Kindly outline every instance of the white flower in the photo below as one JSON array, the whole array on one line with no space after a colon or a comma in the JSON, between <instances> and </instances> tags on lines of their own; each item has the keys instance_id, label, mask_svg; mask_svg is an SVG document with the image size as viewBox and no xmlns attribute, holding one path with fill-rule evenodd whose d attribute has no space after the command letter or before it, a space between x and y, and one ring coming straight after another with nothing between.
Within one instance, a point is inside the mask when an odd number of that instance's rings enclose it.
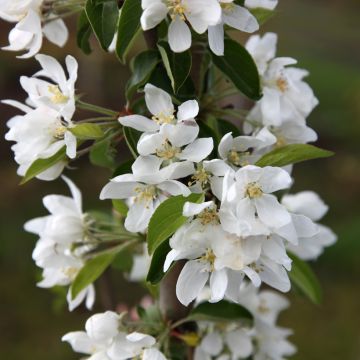
<instances>
[{"instance_id":1,"label":"white flower","mask_svg":"<svg viewBox=\"0 0 360 360\"><path fill-rule=\"evenodd\" d=\"M312 224L312 227L304 225L302 221L299 225L295 226L298 238L298 242L295 244L288 243L287 247L289 250L304 260L313 260L318 258L323 252L325 247L333 245L336 241L337 237L330 228L319 224ZM304 191L294 195L286 195L283 197L281 202L288 208L288 210L294 213L292 216L298 219L304 218L309 219L307 222L321 220L328 210L328 207L317 194L311 191Z\"/></svg>"},{"instance_id":2,"label":"white flower","mask_svg":"<svg viewBox=\"0 0 360 360\"><path fill-rule=\"evenodd\" d=\"M57 111L45 106L40 106L34 110L30 110L22 116L17 116L11 119L6 125L10 128L5 136L5 140L17 142L11 147L15 155L15 160L20 166L18 170L19 175L24 176L32 163L36 160L50 158L63 148L66 147L66 155L70 158L76 158L76 137L67 129L72 125L61 119ZM61 161L37 177L44 180L52 180L59 176L67 163Z\"/></svg>"},{"instance_id":3,"label":"white flower","mask_svg":"<svg viewBox=\"0 0 360 360\"><path fill-rule=\"evenodd\" d=\"M38 54L35 58L39 62L43 69L30 78L23 75L20 79L21 84L23 88L28 94L28 104L34 107L46 106L53 109L59 113L67 122L71 124L71 120L75 111L75 83L77 79L78 65L76 59L69 55L66 58L66 65L69 75L68 80L62 67L56 59L50 56ZM37 77L47 78L51 81L44 80Z\"/></svg>"},{"instance_id":4,"label":"white flower","mask_svg":"<svg viewBox=\"0 0 360 360\"><path fill-rule=\"evenodd\" d=\"M81 194L78 188L68 179L63 177L64 181L68 184L73 197L69 197L58 195L51 195L44 197L43 201L44 205L50 213L50 215L28 221L25 225L25 230L38 235L39 239L33 252L33 258L38 266L43 269L43 280L37 284L40 287L49 288L57 285L64 286L70 285L84 264L81 258L81 246L77 252L72 251L72 244L76 244L84 243L84 233L86 226L85 219L85 215L82 211L82 205ZM87 307L91 308L94 302L95 294L94 287L91 285L86 288L73 300L69 291L67 299L68 299L70 310L75 309L85 298Z\"/></svg>"},{"instance_id":5,"label":"white flower","mask_svg":"<svg viewBox=\"0 0 360 360\"><path fill-rule=\"evenodd\" d=\"M135 232L141 232L145 231L152 215L161 202L165 200L170 196L182 195L187 197L191 191L183 184L178 181L170 180L174 176L182 177L187 176L193 171L193 165L187 162L177 163L170 165L164 169L160 169L162 160L154 156L148 157L139 157L132 166L133 174L127 174L118 176L112 179L102 190L100 195L100 199L130 199L130 207L125 222L125 226L128 231Z\"/></svg>"},{"instance_id":6,"label":"white flower","mask_svg":"<svg viewBox=\"0 0 360 360\"><path fill-rule=\"evenodd\" d=\"M175 109L170 95L163 90L154 86L151 84L146 84L144 89L145 95L145 100L147 107L152 115L151 119L145 117L140 115L132 115L120 117L119 121L122 125L134 128L136 130L147 133L158 132L163 124L169 124L178 125L182 132L186 132L190 142L196 139L199 132L199 128L195 120L195 119L199 112L199 106L196 100L189 100L179 106L175 117Z\"/></svg>"},{"instance_id":7,"label":"white flower","mask_svg":"<svg viewBox=\"0 0 360 360\"><path fill-rule=\"evenodd\" d=\"M257 19L244 7L238 5L234 3L234 0L218 0L222 9L222 14L220 23L213 26L209 26L208 30L209 44L210 48L215 54L220 56L224 55L224 26L226 25L244 32L251 33L255 32L259 29L259 25Z\"/></svg>"},{"instance_id":8,"label":"white flower","mask_svg":"<svg viewBox=\"0 0 360 360\"><path fill-rule=\"evenodd\" d=\"M110 360L110 357L106 354L113 341L114 337L119 334L120 316L114 312L108 311L107 312L91 316L87 321L85 326L86 332L82 331L72 332L68 333L62 337L62 341L68 342L72 347L74 351L88 355L92 355L90 359L99 360Z\"/></svg>"},{"instance_id":9,"label":"white flower","mask_svg":"<svg viewBox=\"0 0 360 360\"><path fill-rule=\"evenodd\" d=\"M133 264L130 272L128 277L130 281L138 282L143 281L145 280L149 270L151 262L151 258L148 253L147 244L145 243L142 247L142 251L139 255L139 253L134 254L133 259Z\"/></svg>"},{"instance_id":10,"label":"white flower","mask_svg":"<svg viewBox=\"0 0 360 360\"><path fill-rule=\"evenodd\" d=\"M143 13L141 17L141 24L144 31L148 30L153 28L165 19L169 13L171 20L168 31L168 41L173 52L182 52L190 48L191 44L191 32L187 24L188 21L196 33L202 34L211 26L216 25L221 20L221 8L218 0L142 0Z\"/></svg>"},{"instance_id":11,"label":"white flower","mask_svg":"<svg viewBox=\"0 0 360 360\"><path fill-rule=\"evenodd\" d=\"M229 173L224 181L223 196L220 212L220 217L222 225L226 231L240 236L247 235L269 235L269 229L279 228L291 222L291 216L284 206L279 203L277 199L272 193L282 189L288 188L292 182L290 175L284 169L273 167L266 167L262 168L252 165L248 165L238 170L235 174Z\"/></svg>"},{"instance_id":12,"label":"white flower","mask_svg":"<svg viewBox=\"0 0 360 360\"><path fill-rule=\"evenodd\" d=\"M278 3L278 0L245 0L245 6L249 8L263 8L271 10L274 10Z\"/></svg>"},{"instance_id":13,"label":"white flower","mask_svg":"<svg viewBox=\"0 0 360 360\"><path fill-rule=\"evenodd\" d=\"M276 137L272 134L271 134L267 128L263 128L254 136L239 136L234 138L231 133L226 134L221 140L218 149L220 157L231 165L236 169L239 167L255 163L262 155L261 149L262 150L272 145L276 142Z\"/></svg>"},{"instance_id":14,"label":"white flower","mask_svg":"<svg viewBox=\"0 0 360 360\"><path fill-rule=\"evenodd\" d=\"M251 111L248 118L262 122L263 125L271 125L278 126L287 121L295 121L299 123L304 123L306 118L318 103L318 101L309 85L302 80L307 76L308 72L304 70L286 66L296 64L296 60L285 57L270 59L274 52L274 48L276 45L276 37L272 35L262 38L256 37L255 39L250 38L247 47L251 54L254 54L255 59L259 66L263 90L263 96L257 103Z\"/></svg>"},{"instance_id":15,"label":"white flower","mask_svg":"<svg viewBox=\"0 0 360 360\"><path fill-rule=\"evenodd\" d=\"M43 0L3 0L0 5L0 18L10 22L17 22L16 26L9 32L9 45L2 48L3 50L14 51L28 51L23 55L17 57L20 58L29 58L38 53L42 45L43 36L53 43L61 47L66 43L68 36L68 31L62 19L58 19L54 14L46 14L46 19L46 23L42 24L45 18L42 14L42 8Z\"/></svg>"}]
</instances>

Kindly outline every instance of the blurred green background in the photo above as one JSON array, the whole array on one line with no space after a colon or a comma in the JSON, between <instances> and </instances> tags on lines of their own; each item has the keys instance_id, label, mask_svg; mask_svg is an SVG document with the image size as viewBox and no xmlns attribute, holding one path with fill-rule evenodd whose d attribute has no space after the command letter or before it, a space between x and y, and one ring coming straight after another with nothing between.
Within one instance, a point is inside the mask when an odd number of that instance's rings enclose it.
<instances>
[{"instance_id":1,"label":"blurred green background","mask_svg":"<svg viewBox=\"0 0 360 360\"><path fill-rule=\"evenodd\" d=\"M323 284L324 290L324 301L321 307L314 306L301 297L291 294L292 307L282 315L281 323L294 329L295 334L291 340L300 348L294 359L309 360L360 360L360 268L359 264L360 236L360 33L359 23L360 0L280 0L278 15L264 27L262 31L274 31L279 33L279 56L292 56L299 60L299 66L311 70L309 81L320 101L320 105L310 117L309 124L321 135L318 145L335 151L337 156L328 160L316 161L296 166L294 191L312 189L320 193L331 209L324 222L333 228L339 236L338 243L326 252L314 266ZM31 253L36 239L22 231L23 223L28 219L46 214L41 204L41 198L48 193L64 193L68 190L61 181L49 183L34 181L20 188L9 143L1 142L0 258L0 358L15 360L27 358L39 360L67 360L80 358L65 345L60 342L60 338L66 331L81 329L88 313L81 309L71 314L61 310L55 296L49 291L36 288L35 283L39 275L31 259ZM47 44L42 51L62 59L65 53L70 53L79 60L80 68L77 86L80 92L86 93L86 100L100 105L121 109L123 102L122 90L129 75L127 70L118 63L113 55L102 54L94 43L94 54L89 57L84 56L76 47L72 37L64 51ZM17 60L13 53L0 52L0 99L25 99L17 79L23 74L30 75L38 69L35 60ZM85 162L79 162L80 171L75 171L70 175L83 191L86 210L96 205L99 192L109 176L107 172L92 168ZM1 105L2 135L6 132L6 121L15 113L12 109ZM8 24L0 23L0 45L7 44ZM118 293L129 299L129 290L122 287L119 279L112 279L118 286ZM74 34L74 24L70 23L70 27Z\"/></svg>"}]
</instances>

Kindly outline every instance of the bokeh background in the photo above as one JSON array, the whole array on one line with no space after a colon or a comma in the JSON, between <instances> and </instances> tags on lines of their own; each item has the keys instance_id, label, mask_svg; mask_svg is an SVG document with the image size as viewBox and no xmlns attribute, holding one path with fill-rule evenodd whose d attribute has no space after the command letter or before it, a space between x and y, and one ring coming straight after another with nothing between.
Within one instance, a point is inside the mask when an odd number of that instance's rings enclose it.
<instances>
[{"instance_id":1,"label":"bokeh background","mask_svg":"<svg viewBox=\"0 0 360 360\"><path fill-rule=\"evenodd\" d=\"M279 56L292 56L299 60L299 65L310 70L311 75L308 80L320 101L320 105L310 117L309 124L321 135L318 145L336 152L335 158L296 165L294 191L312 189L320 193L331 209L324 222L333 228L339 236L338 243L327 251L314 266L322 282L324 291L324 303L319 307L312 305L305 299L294 294L289 294L293 306L281 317L281 323L294 329L292 340L300 349L294 359L303 360L359 360L360 356L360 159L360 32L359 24L360 2L356 0L280 0L278 15L268 22L262 31L276 31L279 35ZM36 239L22 231L23 223L28 219L46 214L41 204L41 198L48 193L64 193L68 190L61 181L46 183L35 181L20 187L9 144L1 139L0 194L0 359L18 360L26 358L40 360L67 360L80 358L59 340L66 331L81 329L88 315L83 309L69 314L55 293L34 287L39 275L31 259L31 253ZM123 106L122 90L129 75L128 70L119 64L113 55L101 53L94 42L94 55L87 57L77 50L73 36L64 51L47 44L42 50L61 59L66 52L74 55L79 61L80 67L78 89L86 95L86 101L118 109ZM0 52L0 98L25 99L17 79L23 74L32 75L38 67L34 60L25 61L16 59L13 53ZM77 164L81 171L73 171L72 177L83 191L86 210L97 205L99 191L110 175L105 171L95 169L83 162ZM1 134L6 132L6 122L14 113L12 109L1 105ZM114 278L118 293L131 300L130 289L123 287L121 279ZM0 45L7 44L8 23L0 23ZM74 24L69 20L69 25L74 32Z\"/></svg>"}]
</instances>

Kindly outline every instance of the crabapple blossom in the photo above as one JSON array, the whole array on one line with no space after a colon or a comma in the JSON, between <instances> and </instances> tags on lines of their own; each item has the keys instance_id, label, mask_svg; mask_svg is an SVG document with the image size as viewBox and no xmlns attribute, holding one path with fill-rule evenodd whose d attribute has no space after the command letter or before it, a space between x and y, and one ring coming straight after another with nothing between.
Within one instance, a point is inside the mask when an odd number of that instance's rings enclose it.
<instances>
[{"instance_id":1,"label":"crabapple blossom","mask_svg":"<svg viewBox=\"0 0 360 360\"><path fill-rule=\"evenodd\" d=\"M142 0L142 4L143 12L141 18L141 26L144 31L152 29L159 24L169 15L171 19L168 31L168 39L171 50L175 52L182 52L190 48L192 42L190 29L187 22L192 26L193 30L199 34L205 33L209 26L213 26L219 23L221 19L221 7L218 0Z\"/></svg>"},{"instance_id":2,"label":"crabapple blossom","mask_svg":"<svg viewBox=\"0 0 360 360\"><path fill-rule=\"evenodd\" d=\"M17 57L23 59L32 57L40 51L44 36L51 42L60 47L64 46L68 38L68 31L62 19L51 13L43 14L43 0L2 0L0 4L0 17L6 21L16 23L15 27L9 32L9 45L1 48L4 50L13 51L26 51L25 54Z\"/></svg>"},{"instance_id":3,"label":"crabapple blossom","mask_svg":"<svg viewBox=\"0 0 360 360\"><path fill-rule=\"evenodd\" d=\"M37 284L40 287L49 288L57 285L64 286L70 285L84 264L81 255L87 248L85 238L85 234L87 226L87 216L82 211L82 198L81 193L77 187L68 178L62 177L70 189L72 197L57 195L49 195L43 198L43 204L50 213L50 215L28 221L25 225L25 230L40 236L33 253L33 258L38 266L43 269L43 280ZM91 308L95 299L95 291L93 285L90 285L81 291L75 299L71 298L70 289L67 298L70 310L72 310L79 305L82 301L86 299L86 307ZM75 250L72 249L73 244L83 244L83 247L79 247Z\"/></svg>"}]
</instances>

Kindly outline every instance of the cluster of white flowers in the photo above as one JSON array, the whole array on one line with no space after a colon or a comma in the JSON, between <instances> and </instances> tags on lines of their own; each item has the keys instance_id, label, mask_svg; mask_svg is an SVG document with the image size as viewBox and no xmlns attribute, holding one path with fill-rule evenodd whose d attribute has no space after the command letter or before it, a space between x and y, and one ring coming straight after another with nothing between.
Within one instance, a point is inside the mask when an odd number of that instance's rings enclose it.
<instances>
[{"instance_id":1,"label":"cluster of white flowers","mask_svg":"<svg viewBox=\"0 0 360 360\"><path fill-rule=\"evenodd\" d=\"M201 331L199 343L195 350L194 357L195 360L237 360L251 358L256 360L275 359L277 360L294 354L296 349L286 338L292 334L291 330L279 327L276 324L279 313L283 310L287 308L289 304L286 298L272 291L266 290L260 291L250 283L243 283L241 287L240 292L236 293L234 300L240 303L250 311L254 318L254 322L252 326L237 322L233 322L222 324L204 322L199 324Z\"/></svg>"},{"instance_id":2,"label":"cluster of white flowers","mask_svg":"<svg viewBox=\"0 0 360 360\"><path fill-rule=\"evenodd\" d=\"M107 312L93 315L87 321L85 325L86 332L81 331L71 332L63 336L62 340L70 343L74 351L80 353L90 355L86 359L97 360L123 360L130 359L153 360L166 360L165 356L157 349L155 337L137 332L133 332L129 334L121 330L121 315L107 310Z\"/></svg>"},{"instance_id":3,"label":"cluster of white flowers","mask_svg":"<svg viewBox=\"0 0 360 360\"><path fill-rule=\"evenodd\" d=\"M49 1L41 0L0 0L0 18L12 23L16 23L15 27L9 32L9 45L1 48L4 50L13 51L26 51L26 53L17 57L22 58L30 58L39 52L42 47L43 35L51 42L60 47L64 46L68 38L68 31L62 19L57 17L54 13L47 11Z\"/></svg>"},{"instance_id":4,"label":"cluster of white flowers","mask_svg":"<svg viewBox=\"0 0 360 360\"><path fill-rule=\"evenodd\" d=\"M68 158L76 158L76 137L68 130L73 126L72 119L75 109L75 83L77 79L78 65L76 60L69 54L66 58L66 64L69 77L67 78L63 69L57 60L50 56L37 54L36 59L43 68L32 77L22 76L20 80L22 86L28 95L26 105L13 100L3 100L2 102L21 110L25 114L16 116L9 120L7 124L9 130L5 136L6 140L17 142L11 147L15 154L15 160L19 165L18 174L24 176L31 165L35 160L49 158L65 147ZM52 180L58 177L66 165L66 161L61 161L37 176L43 180Z\"/></svg>"},{"instance_id":5,"label":"cluster of white flowers","mask_svg":"<svg viewBox=\"0 0 360 360\"><path fill-rule=\"evenodd\" d=\"M56 286L66 286L70 285L84 264L81 256L85 251L90 249L85 240L87 223L87 215L82 212L82 197L81 193L74 183L64 176L63 178L71 190L72 197L57 195L49 195L43 198L43 204L50 213L50 215L38 218L28 221L25 225L25 230L40 236L33 253L33 258L37 266L43 269L43 280L38 283L38 287L49 288ZM85 300L87 308L91 309L95 300L95 290L92 284L83 290L73 299L69 288L67 299L70 311L77 307Z\"/></svg>"},{"instance_id":6,"label":"cluster of white flowers","mask_svg":"<svg viewBox=\"0 0 360 360\"><path fill-rule=\"evenodd\" d=\"M276 0L259 1L247 0L244 7L236 4L234 0L142 0L143 13L141 19L141 23L143 30L149 30L154 28L169 16L171 20L168 31L168 39L170 47L174 52L182 52L190 48L192 43L192 37L188 22L197 34L202 34L208 31L209 44L210 48L215 54L220 56L224 54L224 25L248 33L253 33L259 29L258 21L246 7L251 8L262 7L260 8L274 9L277 4Z\"/></svg>"}]
</instances>

